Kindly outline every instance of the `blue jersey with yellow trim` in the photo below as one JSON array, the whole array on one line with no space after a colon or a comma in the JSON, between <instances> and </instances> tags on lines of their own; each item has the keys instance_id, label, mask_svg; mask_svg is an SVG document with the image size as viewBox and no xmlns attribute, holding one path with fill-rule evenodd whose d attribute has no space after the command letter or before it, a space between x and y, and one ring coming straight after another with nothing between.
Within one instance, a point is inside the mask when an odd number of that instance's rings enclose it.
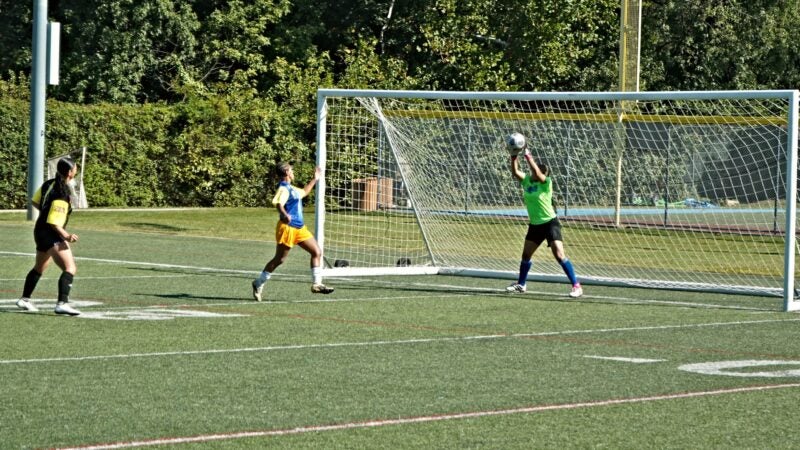
<instances>
[{"instance_id":1,"label":"blue jersey with yellow trim","mask_svg":"<svg viewBox=\"0 0 800 450\"><path fill-rule=\"evenodd\" d=\"M295 228L302 228L304 225L302 205L301 201L306 195L305 191L296 187L283 180L279 185L278 189L272 202L275 205L282 204L287 213L291 216L291 220L288 225Z\"/></svg>"}]
</instances>

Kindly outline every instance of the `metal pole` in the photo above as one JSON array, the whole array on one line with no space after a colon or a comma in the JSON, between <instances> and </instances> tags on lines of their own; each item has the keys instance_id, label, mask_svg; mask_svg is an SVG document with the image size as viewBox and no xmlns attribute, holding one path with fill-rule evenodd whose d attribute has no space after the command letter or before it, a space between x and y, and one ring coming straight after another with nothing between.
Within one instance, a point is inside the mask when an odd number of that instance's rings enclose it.
<instances>
[{"instance_id":1,"label":"metal pole","mask_svg":"<svg viewBox=\"0 0 800 450\"><path fill-rule=\"evenodd\" d=\"M778 138L778 144L776 147L776 153L775 176L773 181L775 188L773 207L773 227L772 231L778 233L778 210L780 194L781 174L780 164L781 158L781 152L785 150L783 147L783 143Z\"/></svg>"},{"instance_id":2,"label":"metal pole","mask_svg":"<svg viewBox=\"0 0 800 450\"><path fill-rule=\"evenodd\" d=\"M794 311L800 309L800 305L795 298L795 269L796 223L796 217L798 153L798 114L800 107L800 93L796 90L791 93L789 101L789 109L787 129L786 195L785 237L783 286L784 304L784 311Z\"/></svg>"},{"instance_id":3,"label":"metal pole","mask_svg":"<svg viewBox=\"0 0 800 450\"><path fill-rule=\"evenodd\" d=\"M325 204L324 199L326 191L327 163L327 141L326 143L328 105L325 96L317 92L317 131L316 142L317 148L316 165L323 170L323 175L317 182L316 186L315 209L315 236L320 249L322 252L322 261L325 261L324 257L325 241Z\"/></svg>"},{"instance_id":4,"label":"metal pole","mask_svg":"<svg viewBox=\"0 0 800 450\"><path fill-rule=\"evenodd\" d=\"M568 147L567 153L566 176L564 194L564 208L563 216L568 218L569 212L570 195L572 164L572 149ZM567 125L567 142L571 142L571 132L575 126L572 122Z\"/></svg>"},{"instance_id":5,"label":"metal pole","mask_svg":"<svg viewBox=\"0 0 800 450\"><path fill-rule=\"evenodd\" d=\"M30 112L27 197L27 219L32 221L38 219L38 210L32 207L31 200L34 194L43 182L44 145L45 137L45 116L47 49L47 0L34 0L31 88L31 105Z\"/></svg>"},{"instance_id":6,"label":"metal pole","mask_svg":"<svg viewBox=\"0 0 800 450\"><path fill-rule=\"evenodd\" d=\"M668 210L669 212L670 182L670 151L671 149L668 145L668 149L666 157L664 183L665 188L664 189L664 227L667 227L669 223Z\"/></svg>"},{"instance_id":7,"label":"metal pole","mask_svg":"<svg viewBox=\"0 0 800 450\"><path fill-rule=\"evenodd\" d=\"M464 191L464 211L465 213L469 212L470 197L471 185L470 180L471 182L472 171L471 158L473 138L472 120L468 120L468 128L467 135L468 137L466 149L466 185Z\"/></svg>"}]
</instances>

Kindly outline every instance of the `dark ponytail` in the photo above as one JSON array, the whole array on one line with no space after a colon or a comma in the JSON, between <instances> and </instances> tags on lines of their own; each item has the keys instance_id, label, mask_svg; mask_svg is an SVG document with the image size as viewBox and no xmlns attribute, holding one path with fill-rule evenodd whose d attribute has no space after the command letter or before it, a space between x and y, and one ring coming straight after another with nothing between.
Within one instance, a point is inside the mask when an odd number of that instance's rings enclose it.
<instances>
[{"instance_id":1,"label":"dark ponytail","mask_svg":"<svg viewBox=\"0 0 800 450\"><path fill-rule=\"evenodd\" d=\"M66 181L69 174L76 165L72 158L68 156L62 158L57 162L56 171L56 187L61 194L65 196L69 196L71 192Z\"/></svg>"}]
</instances>

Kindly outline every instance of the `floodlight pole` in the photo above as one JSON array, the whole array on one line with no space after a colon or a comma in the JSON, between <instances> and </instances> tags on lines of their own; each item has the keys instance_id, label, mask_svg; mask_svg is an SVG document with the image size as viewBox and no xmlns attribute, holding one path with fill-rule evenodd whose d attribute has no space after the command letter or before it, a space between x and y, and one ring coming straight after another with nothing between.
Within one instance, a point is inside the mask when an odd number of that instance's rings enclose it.
<instances>
[{"instance_id":1,"label":"floodlight pole","mask_svg":"<svg viewBox=\"0 0 800 450\"><path fill-rule=\"evenodd\" d=\"M620 9L619 67L619 92L639 92L639 85L640 44L641 28L641 0L621 0ZM617 143L618 147L616 165L616 186L614 202L614 223L616 227L621 227L622 177L622 171L627 139L625 127L625 116L630 112L629 102L620 101L618 112ZM631 54L631 47L633 47L633 54Z\"/></svg>"},{"instance_id":2,"label":"floodlight pole","mask_svg":"<svg viewBox=\"0 0 800 450\"><path fill-rule=\"evenodd\" d=\"M46 91L47 41L47 0L34 0L32 59L31 86L31 103L30 114L28 168L27 189L27 219L32 221L38 219L38 210L32 207L31 200L35 192L43 182L45 110Z\"/></svg>"}]
</instances>

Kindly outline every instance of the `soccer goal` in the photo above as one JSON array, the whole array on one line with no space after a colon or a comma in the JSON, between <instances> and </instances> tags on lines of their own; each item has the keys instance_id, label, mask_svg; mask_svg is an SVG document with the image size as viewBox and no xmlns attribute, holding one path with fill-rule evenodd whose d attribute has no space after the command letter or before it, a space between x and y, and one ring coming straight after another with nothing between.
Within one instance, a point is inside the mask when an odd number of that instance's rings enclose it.
<instances>
[{"instance_id":1,"label":"soccer goal","mask_svg":"<svg viewBox=\"0 0 800 450\"><path fill-rule=\"evenodd\" d=\"M83 176L85 168L86 151L86 147L83 147L73 152L60 155L47 159L47 179L55 178L57 171L57 164L59 160L65 157L70 157L74 160L79 163L78 169L78 173L75 178L76 184L75 184L71 202L73 208L88 208L88 203L84 186L84 181Z\"/></svg>"},{"instance_id":2,"label":"soccer goal","mask_svg":"<svg viewBox=\"0 0 800 450\"><path fill-rule=\"evenodd\" d=\"M554 202L563 227L565 249L583 283L783 296L786 310L800 309L795 292L798 91L653 92L649 93L503 93L343 90L318 90L318 164L326 170L316 194L316 235L325 256L324 276L415 274L454 274L515 279L528 222L519 185L512 177L503 138L513 132L523 132L535 157L549 167L554 185ZM567 282L562 270L546 248L535 254L529 280Z\"/></svg>"}]
</instances>

